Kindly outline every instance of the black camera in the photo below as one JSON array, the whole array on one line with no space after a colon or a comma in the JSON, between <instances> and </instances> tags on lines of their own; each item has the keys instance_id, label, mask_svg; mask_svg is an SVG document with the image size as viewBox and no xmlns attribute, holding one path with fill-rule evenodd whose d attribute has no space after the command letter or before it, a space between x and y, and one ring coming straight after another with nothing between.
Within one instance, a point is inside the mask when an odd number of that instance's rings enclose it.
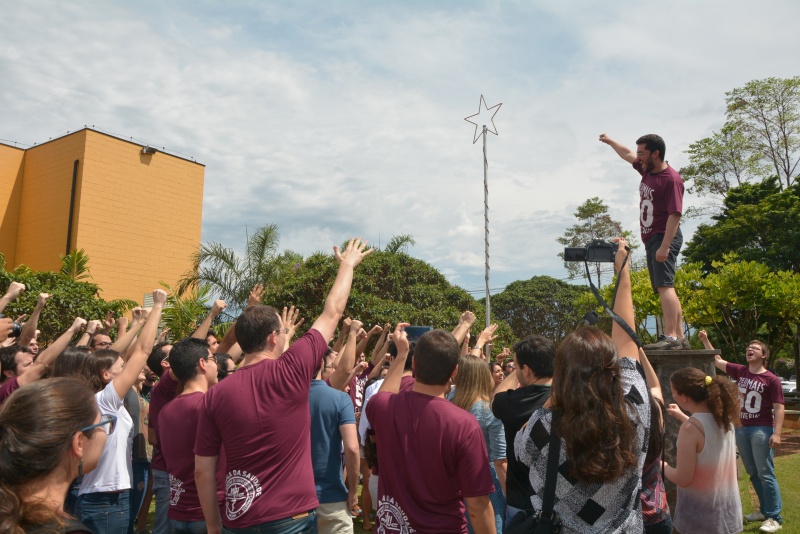
<instances>
[{"instance_id":1,"label":"black camera","mask_svg":"<svg viewBox=\"0 0 800 534\"><path fill-rule=\"evenodd\" d=\"M564 260L569 262L578 261L610 263L614 263L614 258L618 248L618 244L597 239L592 241L584 247L566 247L564 253Z\"/></svg>"},{"instance_id":2,"label":"black camera","mask_svg":"<svg viewBox=\"0 0 800 534\"><path fill-rule=\"evenodd\" d=\"M12 324L12 330L7 337L11 338L15 338L19 337L22 331L22 324L15 321ZM2 313L0 313L0 318L5 318L6 316Z\"/></svg>"}]
</instances>

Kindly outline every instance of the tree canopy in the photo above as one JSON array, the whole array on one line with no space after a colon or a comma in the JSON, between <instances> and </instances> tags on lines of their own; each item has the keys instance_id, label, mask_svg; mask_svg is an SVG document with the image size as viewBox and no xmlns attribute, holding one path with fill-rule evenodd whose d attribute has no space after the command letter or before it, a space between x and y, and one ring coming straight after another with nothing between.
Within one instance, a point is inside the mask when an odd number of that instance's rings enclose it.
<instances>
[{"instance_id":1,"label":"tree canopy","mask_svg":"<svg viewBox=\"0 0 800 534\"><path fill-rule=\"evenodd\" d=\"M532 334L538 334L558 342L570 332L583 323L583 316L588 310L582 299L589 291L586 287L570 284L548 276L535 276L530 279L512 282L499 294L492 296L492 310L496 317L506 322L510 327L516 341Z\"/></svg>"},{"instance_id":2,"label":"tree canopy","mask_svg":"<svg viewBox=\"0 0 800 534\"><path fill-rule=\"evenodd\" d=\"M760 262L775 271L783 270L800 272L800 183L781 189L776 177L759 182L747 183L731 188L725 200L720 214L712 217L713 223L700 225L683 253L687 261L701 263L705 272L711 272L713 262L722 261L725 255L734 252L743 260Z\"/></svg>"}]
</instances>

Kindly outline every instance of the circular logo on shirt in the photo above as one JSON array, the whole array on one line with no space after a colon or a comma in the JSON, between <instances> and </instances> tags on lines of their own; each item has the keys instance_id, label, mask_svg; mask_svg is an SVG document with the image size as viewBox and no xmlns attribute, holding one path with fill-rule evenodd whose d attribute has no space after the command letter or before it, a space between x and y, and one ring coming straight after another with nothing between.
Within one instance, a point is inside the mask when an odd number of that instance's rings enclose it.
<instances>
[{"instance_id":1,"label":"circular logo on shirt","mask_svg":"<svg viewBox=\"0 0 800 534\"><path fill-rule=\"evenodd\" d=\"M234 520L246 513L252 504L254 499L261 494L261 487L258 480L255 476L243 471L235 470L227 474L226 481L226 504L225 502L226 515L229 520Z\"/></svg>"},{"instance_id":2,"label":"circular logo on shirt","mask_svg":"<svg viewBox=\"0 0 800 534\"><path fill-rule=\"evenodd\" d=\"M416 531L409 524L407 515L393 498L386 496L380 498L376 517L379 524L375 534L412 534Z\"/></svg>"}]
</instances>

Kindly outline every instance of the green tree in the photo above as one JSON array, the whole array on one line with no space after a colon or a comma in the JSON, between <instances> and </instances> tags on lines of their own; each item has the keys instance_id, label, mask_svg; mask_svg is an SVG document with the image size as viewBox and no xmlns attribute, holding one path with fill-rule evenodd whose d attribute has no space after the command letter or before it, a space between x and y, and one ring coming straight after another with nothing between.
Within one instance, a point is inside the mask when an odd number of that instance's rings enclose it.
<instances>
[{"instance_id":1,"label":"green tree","mask_svg":"<svg viewBox=\"0 0 800 534\"><path fill-rule=\"evenodd\" d=\"M178 340L190 336L209 311L208 303L210 291L209 287L205 285L192 286L182 293L178 292L166 283L160 282L168 293L167 302L162 314L162 322L163 326L170 329L170 338Z\"/></svg>"},{"instance_id":2,"label":"green tree","mask_svg":"<svg viewBox=\"0 0 800 534\"><path fill-rule=\"evenodd\" d=\"M759 339L767 343L771 348L768 366L784 350L790 350L797 333L798 319L800 315L800 274L787 271L773 271L767 265L753 261L745 261L732 254L712 263L713 271L706 274L699 263L683 265L676 276L676 289L682 296L684 316L695 328L706 328L714 337L727 360L740 361L750 340Z\"/></svg>"},{"instance_id":3,"label":"green tree","mask_svg":"<svg viewBox=\"0 0 800 534\"><path fill-rule=\"evenodd\" d=\"M587 200L578 207L574 215L579 223L568 228L562 237L557 238L557 242L566 247L582 247L597 239L607 241L615 237L625 236L634 249L635 247L631 232L623 230L621 223L613 219L608 212L608 208L599 197L594 197ZM585 267L583 262L565 262L563 266L567 269L570 279L585 277ZM597 277L597 285L602 286L602 275L613 274L613 265L609 263L595 263L590 265ZM564 253L560 252L557 257L564 259Z\"/></svg>"},{"instance_id":4,"label":"green tree","mask_svg":"<svg viewBox=\"0 0 800 534\"><path fill-rule=\"evenodd\" d=\"M763 158L764 162L773 167L781 189L788 188L795 182L796 174L800 160L800 75L789 79L771 78L750 81L745 86L726 93L727 117L742 134L749 151Z\"/></svg>"},{"instance_id":5,"label":"green tree","mask_svg":"<svg viewBox=\"0 0 800 534\"><path fill-rule=\"evenodd\" d=\"M393 235L385 247L384 251L390 253L396 253L400 252L407 253L409 247L417 244L412 235L408 234L402 234L397 236Z\"/></svg>"},{"instance_id":6,"label":"green tree","mask_svg":"<svg viewBox=\"0 0 800 534\"><path fill-rule=\"evenodd\" d=\"M449 283L443 274L430 265L403 252L394 253L375 251L365 259L356 271L345 314L363 321L365 325L405 322L449 330L455 327L462 311L472 310L478 318L471 332L473 341L483 328L485 317L483 307L466 291ZM318 252L309 256L295 268L286 273L280 283L267 288L263 301L276 307L294 305L300 307L302 316L307 319L303 329L307 328L322 311L325 299L338 270L338 265L332 254ZM513 340L509 327L500 321L495 347L499 348Z\"/></svg>"},{"instance_id":7,"label":"green tree","mask_svg":"<svg viewBox=\"0 0 800 534\"><path fill-rule=\"evenodd\" d=\"M72 279L78 281L91 278L88 265L89 259L83 248L82 250L73 249L69 254L60 255L60 260L62 265L60 273Z\"/></svg>"},{"instance_id":8,"label":"green tree","mask_svg":"<svg viewBox=\"0 0 800 534\"><path fill-rule=\"evenodd\" d=\"M716 212L731 188L739 186L756 178L763 178L764 172L759 156L751 152L746 137L738 124L729 122L718 132L714 132L711 136L692 143L687 151L690 164L680 169L680 173L686 182L692 182L688 192L712 199L716 204L699 210L687 211L686 216L700 215L711 208Z\"/></svg>"},{"instance_id":9,"label":"green tree","mask_svg":"<svg viewBox=\"0 0 800 534\"><path fill-rule=\"evenodd\" d=\"M211 293L226 301L228 306L224 314L235 317L246 306L252 286L260 283L266 287L276 284L297 265L302 261L302 256L291 251L278 252L279 234L276 224L269 224L256 229L252 236L248 235L246 244L244 257L239 257L234 250L215 242L202 244L199 250L192 258L192 269L178 282L177 293L182 295L188 290L200 284L207 285Z\"/></svg>"},{"instance_id":10,"label":"green tree","mask_svg":"<svg viewBox=\"0 0 800 534\"><path fill-rule=\"evenodd\" d=\"M774 271L785 270L800 272L800 183L781 189L777 178L770 178L761 182L747 183L731 189L725 199L721 213L712 217L713 223L700 225L683 253L687 262L701 262L704 272L711 272L713 262L723 261L725 255L734 252L743 260L761 262Z\"/></svg>"},{"instance_id":11,"label":"green tree","mask_svg":"<svg viewBox=\"0 0 800 534\"><path fill-rule=\"evenodd\" d=\"M124 299L106 301L99 297L100 286L87 282L74 280L60 273L33 271L22 264L11 271L0 270L0 292L5 292L12 281L24 283L28 289L16 300L8 305L4 313L12 318L30 313L35 306L39 293L48 293L52 295L42 312L38 324L41 331L39 339L43 344L47 344L61 335L72 323L75 317L82 317L88 320L105 318L107 311L119 316L137 305L135 301Z\"/></svg>"},{"instance_id":12,"label":"green tree","mask_svg":"<svg viewBox=\"0 0 800 534\"><path fill-rule=\"evenodd\" d=\"M492 296L492 310L497 318L502 320L510 326L514 339L518 340L532 334L538 334L558 342L570 332L583 323L583 316L588 310L581 299L590 291L585 287L570 284L548 276L535 276L528 280L513 281L499 294Z\"/></svg>"}]
</instances>

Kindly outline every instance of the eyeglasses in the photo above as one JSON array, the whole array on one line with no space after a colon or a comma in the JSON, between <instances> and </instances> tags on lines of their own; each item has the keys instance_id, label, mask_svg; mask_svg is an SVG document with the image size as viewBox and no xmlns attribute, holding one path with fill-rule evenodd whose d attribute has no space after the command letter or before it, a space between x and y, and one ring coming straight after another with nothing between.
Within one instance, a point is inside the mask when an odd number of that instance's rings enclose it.
<instances>
[{"instance_id":1,"label":"eyeglasses","mask_svg":"<svg viewBox=\"0 0 800 534\"><path fill-rule=\"evenodd\" d=\"M81 429L80 432L85 433L95 428L104 426L105 425L109 425L107 429L104 429L109 436L114 432L116 426L117 418L115 415L105 414L101 414L101 420L100 422L86 427Z\"/></svg>"},{"instance_id":2,"label":"eyeglasses","mask_svg":"<svg viewBox=\"0 0 800 534\"><path fill-rule=\"evenodd\" d=\"M102 346L107 347L112 345L113 344L112 342L108 342L102 341L103 342L99 342L95 343L95 346Z\"/></svg>"}]
</instances>

